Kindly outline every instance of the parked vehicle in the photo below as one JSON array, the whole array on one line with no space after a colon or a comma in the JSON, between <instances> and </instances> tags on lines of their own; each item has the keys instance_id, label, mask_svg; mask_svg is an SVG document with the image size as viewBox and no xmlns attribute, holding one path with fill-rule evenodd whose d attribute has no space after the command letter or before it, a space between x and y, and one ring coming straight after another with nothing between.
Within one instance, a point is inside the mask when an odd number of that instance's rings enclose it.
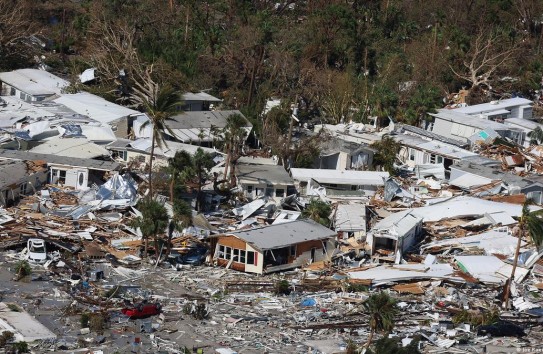
<instances>
[{"instance_id":1,"label":"parked vehicle","mask_svg":"<svg viewBox=\"0 0 543 354\"><path fill-rule=\"evenodd\" d=\"M140 303L132 307L122 308L121 312L126 315L132 319L144 318L160 314L162 308L159 303Z\"/></svg>"},{"instance_id":2,"label":"parked vehicle","mask_svg":"<svg viewBox=\"0 0 543 354\"><path fill-rule=\"evenodd\" d=\"M45 241L41 239L32 238L27 241L28 256L28 260L33 263L44 264L47 259L47 255Z\"/></svg>"},{"instance_id":3,"label":"parked vehicle","mask_svg":"<svg viewBox=\"0 0 543 354\"><path fill-rule=\"evenodd\" d=\"M198 247L189 249L185 252L175 256L171 258L170 262L177 267L182 264L195 265L193 266L201 265L205 262L208 251L207 247L200 246Z\"/></svg>"}]
</instances>

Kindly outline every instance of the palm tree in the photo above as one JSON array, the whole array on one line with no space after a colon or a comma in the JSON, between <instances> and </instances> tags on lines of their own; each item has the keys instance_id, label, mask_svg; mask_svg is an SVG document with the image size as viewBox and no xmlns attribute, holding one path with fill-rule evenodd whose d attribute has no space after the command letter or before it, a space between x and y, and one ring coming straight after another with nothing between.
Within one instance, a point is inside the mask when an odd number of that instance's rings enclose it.
<instances>
[{"instance_id":1,"label":"palm tree","mask_svg":"<svg viewBox=\"0 0 543 354\"><path fill-rule=\"evenodd\" d=\"M198 188L198 192L196 202L196 210L201 211L202 205L203 204L202 197L202 187L205 182L208 178L208 174L210 170L215 164L212 154L206 152L202 149L198 148L192 159L193 164L193 168L197 178Z\"/></svg>"},{"instance_id":2,"label":"palm tree","mask_svg":"<svg viewBox=\"0 0 543 354\"><path fill-rule=\"evenodd\" d=\"M131 221L131 227L140 228L144 242L144 257L147 257L148 253L148 238L152 236L155 241L155 249L157 260L159 256L158 249L158 235L164 232L168 225L168 216L167 211L164 205L153 199L149 198L144 198L138 203L137 208L143 214Z\"/></svg>"},{"instance_id":3,"label":"palm tree","mask_svg":"<svg viewBox=\"0 0 543 354\"><path fill-rule=\"evenodd\" d=\"M506 283L504 291L504 305L507 309L510 295L510 290L511 284L514 280L514 276L516 271L522 238L527 233L539 252L543 243L543 218L540 217L543 215L543 210L539 210L531 212L529 206L532 201L528 199L523 205L521 216L518 226L514 232L518 238L513 263L512 272L510 278Z\"/></svg>"},{"instance_id":4,"label":"palm tree","mask_svg":"<svg viewBox=\"0 0 543 354\"><path fill-rule=\"evenodd\" d=\"M248 125L246 120L241 114L234 114L227 117L227 123L223 129L212 128L213 134L216 140L221 143L223 149L227 154L224 173L224 177L226 178L229 170L230 182L231 187L236 183L234 181L235 165L241 155L241 151L247 136L247 130L244 128Z\"/></svg>"},{"instance_id":5,"label":"palm tree","mask_svg":"<svg viewBox=\"0 0 543 354\"><path fill-rule=\"evenodd\" d=\"M399 310L397 306L397 301L387 293L381 291L377 294L373 294L363 303L363 307L369 316L370 333L366 344L366 348L370 347L374 334L377 332L382 332L389 333L394 327L394 323L395 317L399 314Z\"/></svg>"},{"instance_id":6,"label":"palm tree","mask_svg":"<svg viewBox=\"0 0 543 354\"><path fill-rule=\"evenodd\" d=\"M148 74L148 79L144 84L136 83L134 90L135 93L132 98L135 104L142 108L146 113L149 119L140 127L140 131L145 129L148 125L152 125L152 133L150 157L149 168L149 195L152 199L153 193L152 172L155 146L162 147L165 142L163 132L167 131L169 135L176 136L167 124L169 120L173 120L172 116L179 113L178 107L182 104L181 96L178 91L169 86L161 87L150 78Z\"/></svg>"},{"instance_id":7,"label":"palm tree","mask_svg":"<svg viewBox=\"0 0 543 354\"><path fill-rule=\"evenodd\" d=\"M313 220L325 226L330 226L330 215L332 211L330 204L326 202L316 199L310 200L310 202L302 212L302 216Z\"/></svg>"},{"instance_id":8,"label":"palm tree","mask_svg":"<svg viewBox=\"0 0 543 354\"><path fill-rule=\"evenodd\" d=\"M532 143L539 144L541 144L543 141L543 129L540 129L542 128L538 126L532 131L527 134L529 138L530 138Z\"/></svg>"}]
</instances>

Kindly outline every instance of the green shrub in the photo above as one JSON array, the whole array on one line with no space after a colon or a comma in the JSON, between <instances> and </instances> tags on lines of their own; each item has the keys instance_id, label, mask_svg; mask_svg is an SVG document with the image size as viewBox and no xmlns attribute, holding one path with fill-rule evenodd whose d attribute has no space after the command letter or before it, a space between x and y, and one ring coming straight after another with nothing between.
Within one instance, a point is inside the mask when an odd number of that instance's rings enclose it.
<instances>
[{"instance_id":1,"label":"green shrub","mask_svg":"<svg viewBox=\"0 0 543 354\"><path fill-rule=\"evenodd\" d=\"M90 314L88 313L82 313L80 319L80 323L82 328L87 328L89 326Z\"/></svg>"},{"instance_id":2,"label":"green shrub","mask_svg":"<svg viewBox=\"0 0 543 354\"><path fill-rule=\"evenodd\" d=\"M18 277L21 278L30 275L32 271L32 269L29 263L28 262L23 260L24 261L19 261L16 265L15 270Z\"/></svg>"},{"instance_id":3,"label":"green shrub","mask_svg":"<svg viewBox=\"0 0 543 354\"><path fill-rule=\"evenodd\" d=\"M2 348L6 346L6 344L12 340L14 336L12 332L8 331L5 331L0 334L0 348Z\"/></svg>"},{"instance_id":4,"label":"green shrub","mask_svg":"<svg viewBox=\"0 0 543 354\"><path fill-rule=\"evenodd\" d=\"M17 305L12 303L8 303L7 306L12 312L21 312L21 308Z\"/></svg>"},{"instance_id":5,"label":"green shrub","mask_svg":"<svg viewBox=\"0 0 543 354\"><path fill-rule=\"evenodd\" d=\"M13 344L13 349L14 349L16 353L28 353L29 351L28 343L23 341L21 342L17 342Z\"/></svg>"},{"instance_id":6,"label":"green shrub","mask_svg":"<svg viewBox=\"0 0 543 354\"><path fill-rule=\"evenodd\" d=\"M281 280L275 284L275 287L274 292L278 295L289 295L291 291L290 283L286 280Z\"/></svg>"}]
</instances>

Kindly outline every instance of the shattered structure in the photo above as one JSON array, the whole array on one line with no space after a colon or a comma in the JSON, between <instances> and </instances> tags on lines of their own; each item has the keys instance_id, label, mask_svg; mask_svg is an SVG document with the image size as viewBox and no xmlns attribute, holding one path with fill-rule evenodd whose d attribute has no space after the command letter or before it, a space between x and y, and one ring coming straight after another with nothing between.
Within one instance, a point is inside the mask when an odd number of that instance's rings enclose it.
<instances>
[{"instance_id":1,"label":"shattered structure","mask_svg":"<svg viewBox=\"0 0 543 354\"><path fill-rule=\"evenodd\" d=\"M8 333L6 346L26 341L34 352L155 353L215 352L220 353L345 353L351 342L361 347L373 334L367 303L377 294L389 294L399 312L388 338L404 348L413 343L424 353L514 352L528 348L541 350L543 309L543 259L540 212L543 199L543 150L526 136L538 126L528 100L515 99L464 108L440 110L426 129L393 123L381 129L374 116L368 124L353 123L313 127L331 134L319 156L308 162L317 168L296 168L265 151L244 146L236 159L214 147L216 128L225 128L227 117L240 112L218 110L221 100L203 92L184 94L184 114L176 114L170 126L178 137L169 136L163 146L151 146L150 129L139 129L149 120L145 114L108 102L87 92L65 93L67 81L39 70L30 69L0 74L1 87L0 214L0 336ZM170 161L180 150L192 157L205 151L216 166L178 187ZM375 171L371 165L379 152L370 145L388 135L401 145L393 171ZM160 207L162 215L153 214L145 203ZM156 181L148 179L151 158ZM190 210L179 213L182 198ZM160 192L150 196L150 183ZM248 132L252 127L248 121L241 129ZM386 336L376 332L376 340Z\"/></svg>"}]
</instances>

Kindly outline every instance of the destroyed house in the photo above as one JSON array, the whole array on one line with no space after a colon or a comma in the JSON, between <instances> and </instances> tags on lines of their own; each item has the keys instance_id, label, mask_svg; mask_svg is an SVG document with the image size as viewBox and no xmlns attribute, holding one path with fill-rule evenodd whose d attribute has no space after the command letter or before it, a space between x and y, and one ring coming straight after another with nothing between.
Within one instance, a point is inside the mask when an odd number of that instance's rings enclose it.
<instances>
[{"instance_id":1,"label":"destroyed house","mask_svg":"<svg viewBox=\"0 0 543 354\"><path fill-rule=\"evenodd\" d=\"M9 206L23 196L28 194L32 194L47 181L47 170L45 161L32 161L10 160L0 160L0 204L4 206Z\"/></svg>"},{"instance_id":2,"label":"destroyed house","mask_svg":"<svg viewBox=\"0 0 543 354\"><path fill-rule=\"evenodd\" d=\"M370 249L372 255L378 254L383 255L390 260L394 260L398 255L400 256L406 251L416 244L419 237L423 232L422 224L423 218L414 214L410 209L409 211L395 213L383 219L373 226L367 237L367 243Z\"/></svg>"},{"instance_id":3,"label":"destroyed house","mask_svg":"<svg viewBox=\"0 0 543 354\"><path fill-rule=\"evenodd\" d=\"M303 196L316 195L320 195L332 198L355 197L353 198L373 196L378 188L384 186L384 180L390 176L388 172L346 170L303 169L305 168L291 168L291 174L298 192Z\"/></svg>"},{"instance_id":4,"label":"destroyed house","mask_svg":"<svg viewBox=\"0 0 543 354\"><path fill-rule=\"evenodd\" d=\"M282 198L295 193L294 182L290 176L281 165L253 164L244 164L236 165L236 177L238 186L241 188L245 196L252 199L264 196Z\"/></svg>"},{"instance_id":5,"label":"destroyed house","mask_svg":"<svg viewBox=\"0 0 543 354\"><path fill-rule=\"evenodd\" d=\"M107 145L106 148L111 152L111 156L117 161L122 162L129 162L135 160L141 161L147 163L150 161L151 139L143 138L135 140L119 139ZM168 141L161 146L155 145L153 161L153 166L167 166L168 162L168 159L174 157L177 151L185 151L192 155L194 155L199 148L213 156L219 155L220 153L213 149L194 145Z\"/></svg>"},{"instance_id":6,"label":"destroyed house","mask_svg":"<svg viewBox=\"0 0 543 354\"><path fill-rule=\"evenodd\" d=\"M72 187L76 189L86 189L94 183L100 185L104 182L106 173L115 171L119 171L121 166L115 162L81 158L67 157L50 154L44 154L21 151L0 149L0 160L45 161L48 168L48 175L47 182L53 184L58 184L64 186Z\"/></svg>"},{"instance_id":7,"label":"destroyed house","mask_svg":"<svg viewBox=\"0 0 543 354\"><path fill-rule=\"evenodd\" d=\"M166 139L186 143L191 143L196 142L210 144L218 139L222 139L220 136L214 133L214 129L223 129L227 124L229 116L238 115L242 116L246 123L243 128L249 134L252 129L252 125L243 115L239 110L226 110L224 111L189 111L174 116L164 123L168 129L164 132ZM134 133L139 128L135 123L134 128ZM141 127L143 121L139 120L137 124ZM150 137L150 130L145 137Z\"/></svg>"},{"instance_id":8,"label":"destroyed house","mask_svg":"<svg viewBox=\"0 0 543 354\"><path fill-rule=\"evenodd\" d=\"M476 156L477 154L461 148L438 141L429 141L414 135L398 134L391 137L401 145L400 151L398 153L399 160L411 167L423 164L442 164L447 170L454 162L462 160L467 157Z\"/></svg>"},{"instance_id":9,"label":"destroyed house","mask_svg":"<svg viewBox=\"0 0 543 354\"><path fill-rule=\"evenodd\" d=\"M329 229L311 220L304 219L251 229L231 232L211 237L211 244L214 251L213 259L218 265L240 271L259 274L269 273L299 267L314 262L329 260L335 246L336 233Z\"/></svg>"},{"instance_id":10,"label":"destroyed house","mask_svg":"<svg viewBox=\"0 0 543 354\"><path fill-rule=\"evenodd\" d=\"M472 116L476 116L495 121L503 122L504 119L513 118L528 119L532 119L532 101L521 97L515 97L509 99L497 100L486 103L478 104L454 109L453 111L458 112Z\"/></svg>"},{"instance_id":11,"label":"destroyed house","mask_svg":"<svg viewBox=\"0 0 543 354\"><path fill-rule=\"evenodd\" d=\"M372 165L375 150L369 147L357 143L344 140L337 137L333 137L320 143L320 152L313 164L313 168L324 169L347 170L351 169L365 170Z\"/></svg>"},{"instance_id":12,"label":"destroyed house","mask_svg":"<svg viewBox=\"0 0 543 354\"><path fill-rule=\"evenodd\" d=\"M33 102L42 101L48 98L60 95L62 90L69 85L69 82L43 70L33 69L20 69L13 71L0 73L0 80L1 84L0 95L5 96L15 96L27 102Z\"/></svg>"},{"instance_id":13,"label":"destroyed house","mask_svg":"<svg viewBox=\"0 0 543 354\"><path fill-rule=\"evenodd\" d=\"M524 194L536 204L541 204L543 201L543 178L540 176L530 176L522 177L512 173L502 171L500 166L490 166L482 165L466 162L459 162L451 167L451 172L449 184L467 191L477 189L482 190L486 190L488 194L498 194L502 188L506 189L508 194ZM487 185L489 188L482 188Z\"/></svg>"},{"instance_id":14,"label":"destroyed house","mask_svg":"<svg viewBox=\"0 0 543 354\"><path fill-rule=\"evenodd\" d=\"M444 137L463 141L467 143L479 140L485 141L492 133L503 138L507 138L520 145L523 145L526 139L526 133L521 129L512 127L498 121L487 119L483 117L467 115L456 110L442 109L435 113L429 113L434 118L434 122L428 126L428 130Z\"/></svg>"}]
</instances>

